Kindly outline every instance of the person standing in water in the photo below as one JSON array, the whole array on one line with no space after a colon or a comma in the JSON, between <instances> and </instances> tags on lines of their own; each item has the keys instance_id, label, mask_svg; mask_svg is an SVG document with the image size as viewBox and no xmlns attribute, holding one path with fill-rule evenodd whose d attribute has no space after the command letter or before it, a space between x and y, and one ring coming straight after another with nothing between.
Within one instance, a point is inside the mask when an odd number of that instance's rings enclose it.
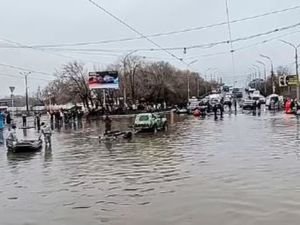
<instances>
[{"instance_id":1,"label":"person standing in water","mask_svg":"<svg viewBox=\"0 0 300 225\"><path fill-rule=\"evenodd\" d=\"M36 116L36 120L37 130L40 131L41 125L40 120L41 116L40 113L37 113Z\"/></svg>"},{"instance_id":2,"label":"person standing in water","mask_svg":"<svg viewBox=\"0 0 300 225\"><path fill-rule=\"evenodd\" d=\"M27 125L27 116L24 112L22 115L23 128L24 127L28 126Z\"/></svg>"},{"instance_id":3,"label":"person standing in water","mask_svg":"<svg viewBox=\"0 0 300 225\"><path fill-rule=\"evenodd\" d=\"M4 125L5 116L3 112L1 110L0 113L0 144L3 144L4 143L3 130L4 132L5 123Z\"/></svg>"},{"instance_id":4,"label":"person standing in water","mask_svg":"<svg viewBox=\"0 0 300 225\"><path fill-rule=\"evenodd\" d=\"M112 121L110 117L107 115L106 116L104 120L105 124L105 134L109 133L111 130Z\"/></svg>"},{"instance_id":5,"label":"person standing in water","mask_svg":"<svg viewBox=\"0 0 300 225\"><path fill-rule=\"evenodd\" d=\"M48 126L43 122L41 124L42 128L41 130L44 137L45 145L50 147L52 143L51 144L51 139L52 133L51 128Z\"/></svg>"},{"instance_id":6,"label":"person standing in water","mask_svg":"<svg viewBox=\"0 0 300 225\"><path fill-rule=\"evenodd\" d=\"M7 112L6 119L6 123L9 131L11 128L12 119L10 113L10 112Z\"/></svg>"},{"instance_id":7,"label":"person standing in water","mask_svg":"<svg viewBox=\"0 0 300 225\"><path fill-rule=\"evenodd\" d=\"M235 97L233 101L235 112L237 112L237 101Z\"/></svg>"}]
</instances>

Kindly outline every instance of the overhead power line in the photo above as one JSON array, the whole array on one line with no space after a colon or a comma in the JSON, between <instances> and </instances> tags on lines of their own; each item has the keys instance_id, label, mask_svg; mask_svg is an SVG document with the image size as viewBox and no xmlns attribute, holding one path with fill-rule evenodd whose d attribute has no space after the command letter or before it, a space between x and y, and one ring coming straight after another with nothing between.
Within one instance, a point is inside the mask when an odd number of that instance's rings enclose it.
<instances>
[{"instance_id":1,"label":"overhead power line","mask_svg":"<svg viewBox=\"0 0 300 225\"><path fill-rule=\"evenodd\" d=\"M35 73L48 76L49 77L50 75L53 79L53 75L52 74L40 71L38 71L22 67L12 65L0 63L0 66L9 68L23 71Z\"/></svg>"},{"instance_id":2,"label":"overhead power line","mask_svg":"<svg viewBox=\"0 0 300 225\"><path fill-rule=\"evenodd\" d=\"M295 31L291 32L285 34L274 37L269 39L264 39L266 40L261 41L248 45L233 49L234 52L237 52L254 47L264 44L268 43L269 42L277 40L283 37L292 35L293 34L300 33L300 30ZM213 53L198 55L193 55L190 57L211 57L220 55L224 55L230 53L230 51L223 51L221 52Z\"/></svg>"},{"instance_id":3,"label":"overhead power line","mask_svg":"<svg viewBox=\"0 0 300 225\"><path fill-rule=\"evenodd\" d=\"M145 39L152 44L165 52L183 63L186 64L183 60L168 50L167 50L161 46L157 43L152 40L136 29L135 28L124 21L110 12L100 5L94 1L92 0L86 0L88 1L99 9L106 13L107 14L111 17L118 21L120 23L128 28L141 37Z\"/></svg>"},{"instance_id":4,"label":"overhead power line","mask_svg":"<svg viewBox=\"0 0 300 225\"><path fill-rule=\"evenodd\" d=\"M148 48L134 49L136 51L157 51L166 50L170 51L173 50L194 49L200 48L207 49L220 45L225 44L230 44L230 40L223 40L221 41L208 43L195 45L188 46L168 47L162 48L164 49L158 48ZM283 27L272 29L272 30L243 37L240 37L232 40L232 44L233 43L250 40L253 39L270 35L276 33L288 30L299 27L300 26L300 22L295 24ZM122 52L133 51L133 49L102 49L76 48L62 48L58 49L55 49L55 51L61 51L80 52Z\"/></svg>"},{"instance_id":5,"label":"overhead power line","mask_svg":"<svg viewBox=\"0 0 300 225\"><path fill-rule=\"evenodd\" d=\"M181 29L181 30L165 32L147 35L145 35L145 37L140 36L138 37L129 37L118 39L109 40L105 40L90 42L66 43L68 44L58 44L38 45L32 45L32 47L43 48L67 47L76 46L84 46L101 44L105 44L118 42L122 42L145 39L144 38L146 37L151 38L174 35L178 34L185 33L202 30L227 25L228 23L229 22L226 21L222 22L201 26L191 28ZM234 20L230 20L229 23L232 24L238 23L255 19L263 18L264 17L283 13L300 9L300 5L295 6L287 8L280 10L273 11L265 13L247 17L239 19Z\"/></svg>"},{"instance_id":6,"label":"overhead power line","mask_svg":"<svg viewBox=\"0 0 300 225\"><path fill-rule=\"evenodd\" d=\"M25 78L19 75L13 74L6 74L0 73L0 77L17 78L15 79L21 80L23 81L24 79ZM29 76L36 80L37 80L48 82L52 80L49 80L41 78L36 77L32 77L33 75Z\"/></svg>"}]
</instances>

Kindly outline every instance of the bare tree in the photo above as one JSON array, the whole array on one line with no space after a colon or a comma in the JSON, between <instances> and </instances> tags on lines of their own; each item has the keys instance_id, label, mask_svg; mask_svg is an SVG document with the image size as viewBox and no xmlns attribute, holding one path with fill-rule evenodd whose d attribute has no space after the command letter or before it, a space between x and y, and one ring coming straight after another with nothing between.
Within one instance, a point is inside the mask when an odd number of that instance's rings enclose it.
<instances>
[{"instance_id":1,"label":"bare tree","mask_svg":"<svg viewBox=\"0 0 300 225\"><path fill-rule=\"evenodd\" d=\"M60 77L61 79L70 85L70 89L74 96L78 95L82 101L89 111L90 111L94 104L93 101L92 95L88 85L88 74L86 70L84 69L84 65L78 62L74 61L67 64L63 66Z\"/></svg>"}]
</instances>

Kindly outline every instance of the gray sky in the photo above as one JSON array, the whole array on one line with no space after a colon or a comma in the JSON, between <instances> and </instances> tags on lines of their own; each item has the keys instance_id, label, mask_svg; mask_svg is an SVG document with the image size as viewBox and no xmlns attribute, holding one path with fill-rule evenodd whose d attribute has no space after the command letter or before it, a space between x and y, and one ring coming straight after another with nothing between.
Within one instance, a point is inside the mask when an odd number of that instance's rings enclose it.
<instances>
[{"instance_id":1,"label":"gray sky","mask_svg":"<svg viewBox=\"0 0 300 225\"><path fill-rule=\"evenodd\" d=\"M114 62L134 49L146 49L157 48L145 40L138 40L85 46L53 48L44 50L35 49L5 48L9 45L14 46L10 41L30 46L35 45L66 44L138 37L136 34L94 6L87 0L28 0L24 1L16 0L0 0L0 64L6 64L44 72L50 74L32 74L29 78L30 91L36 91L38 86L44 87L51 78L51 74L63 64L74 59L87 63L88 67L92 69L94 64L101 69ZM99 4L141 32L146 35L203 26L226 21L225 0L153 0L149 1L135 0L94 0ZM293 72L293 49L276 40L258 45L254 44L277 37L296 43L300 43L300 26L294 28L261 37L234 43L234 49L245 48L235 53L235 73L233 73L229 44L225 44L206 49L200 48L188 50L185 55L182 50L172 51L176 56L181 57L188 63L196 59L198 63L192 64L192 69L201 73L212 67L216 68L214 74L223 76L225 80L231 85L236 79L240 84L244 84L246 75L261 53L272 56L275 66L288 64ZM285 12L237 23L231 25L233 39L265 32L299 23L300 19L300 9ZM161 37L152 38L155 42L164 47L180 47L198 45L228 40L228 26L219 26L212 28ZM228 0L231 20L239 19L300 5L300 0ZM16 86L16 94L24 93L24 82L19 70L6 67L0 65L0 96L9 94L9 86ZM186 68L186 66L163 51L140 51L136 54L145 56L150 60L165 60L180 68ZM86 51L77 52L71 51L70 48L79 48ZM92 52L85 49L96 49L102 51Z\"/></svg>"}]
</instances>

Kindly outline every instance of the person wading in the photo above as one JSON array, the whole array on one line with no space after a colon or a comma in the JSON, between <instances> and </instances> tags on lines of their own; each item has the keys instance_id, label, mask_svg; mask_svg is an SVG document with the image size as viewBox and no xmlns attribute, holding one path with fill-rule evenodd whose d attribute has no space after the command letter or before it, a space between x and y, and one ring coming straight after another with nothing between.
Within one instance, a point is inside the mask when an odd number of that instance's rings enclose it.
<instances>
[{"instance_id":1,"label":"person wading","mask_svg":"<svg viewBox=\"0 0 300 225\"><path fill-rule=\"evenodd\" d=\"M9 131L11 129L11 125L12 119L10 113L8 112L6 116L6 123Z\"/></svg>"},{"instance_id":2,"label":"person wading","mask_svg":"<svg viewBox=\"0 0 300 225\"><path fill-rule=\"evenodd\" d=\"M111 130L112 121L110 117L107 115L106 116L104 120L105 124L105 134L109 133Z\"/></svg>"},{"instance_id":3,"label":"person wading","mask_svg":"<svg viewBox=\"0 0 300 225\"><path fill-rule=\"evenodd\" d=\"M44 137L45 145L50 147L52 143L51 144L51 140L52 132L50 126L47 126L43 121L41 124L42 128L41 131Z\"/></svg>"},{"instance_id":4,"label":"person wading","mask_svg":"<svg viewBox=\"0 0 300 225\"><path fill-rule=\"evenodd\" d=\"M24 112L22 115L23 128L24 127L28 126L27 125L27 116Z\"/></svg>"},{"instance_id":5,"label":"person wading","mask_svg":"<svg viewBox=\"0 0 300 225\"><path fill-rule=\"evenodd\" d=\"M235 112L237 112L237 100L235 98L233 103L234 105Z\"/></svg>"},{"instance_id":6,"label":"person wading","mask_svg":"<svg viewBox=\"0 0 300 225\"><path fill-rule=\"evenodd\" d=\"M41 124L40 121L41 117L40 113L37 113L36 116L36 121L37 129L39 132L41 128Z\"/></svg>"},{"instance_id":7,"label":"person wading","mask_svg":"<svg viewBox=\"0 0 300 225\"><path fill-rule=\"evenodd\" d=\"M4 124L5 116L3 112L1 110L0 112L0 144L3 144L4 142L3 131L5 126Z\"/></svg>"}]
</instances>

